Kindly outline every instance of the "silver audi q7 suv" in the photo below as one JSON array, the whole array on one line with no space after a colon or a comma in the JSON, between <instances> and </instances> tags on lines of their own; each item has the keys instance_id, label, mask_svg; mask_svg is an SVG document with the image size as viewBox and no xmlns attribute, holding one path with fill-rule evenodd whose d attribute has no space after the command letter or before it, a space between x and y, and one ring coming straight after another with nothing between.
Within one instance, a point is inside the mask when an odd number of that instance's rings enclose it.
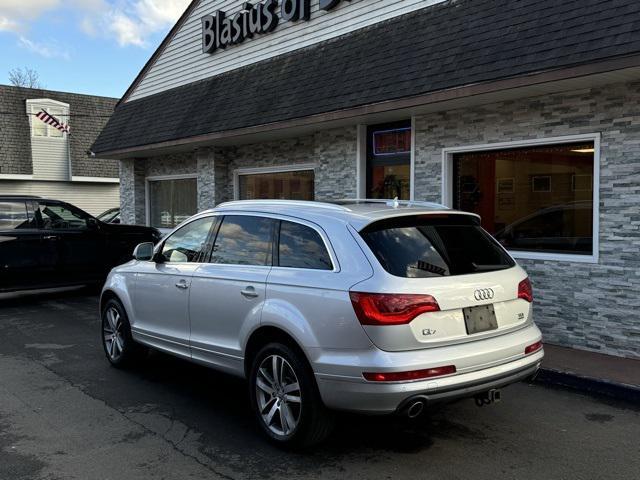
<instances>
[{"instance_id":1,"label":"silver audi q7 suv","mask_svg":"<svg viewBox=\"0 0 640 480\"><path fill-rule=\"evenodd\" d=\"M373 414L401 413L413 417L429 404L471 396L485 404L498 396L499 388L535 375L543 356L541 333L532 320L532 289L526 273L481 226L477 215L451 210L436 204L390 201L358 201L330 203L267 200L231 202L189 218L156 246L141 243L136 249L133 260L111 271L101 296L102 339L107 359L116 367L132 363L147 346L248 379L251 404L260 427L270 439L283 446L304 446L320 442L331 431L333 409Z\"/></svg>"}]
</instances>

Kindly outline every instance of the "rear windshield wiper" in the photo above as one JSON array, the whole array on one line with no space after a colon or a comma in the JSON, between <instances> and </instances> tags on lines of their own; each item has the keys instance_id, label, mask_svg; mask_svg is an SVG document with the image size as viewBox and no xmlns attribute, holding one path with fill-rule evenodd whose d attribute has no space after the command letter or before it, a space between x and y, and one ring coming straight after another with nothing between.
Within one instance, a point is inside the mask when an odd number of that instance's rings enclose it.
<instances>
[{"instance_id":1,"label":"rear windshield wiper","mask_svg":"<svg viewBox=\"0 0 640 480\"><path fill-rule=\"evenodd\" d=\"M420 260L414 265L409 267L412 268L436 274L442 276L446 275L447 270L431 263Z\"/></svg>"},{"instance_id":2,"label":"rear windshield wiper","mask_svg":"<svg viewBox=\"0 0 640 480\"><path fill-rule=\"evenodd\" d=\"M474 271L491 271L502 270L510 268L510 266L509 265L499 264L493 264L495 265L487 264L477 264L473 262L471 264L474 269Z\"/></svg>"}]
</instances>

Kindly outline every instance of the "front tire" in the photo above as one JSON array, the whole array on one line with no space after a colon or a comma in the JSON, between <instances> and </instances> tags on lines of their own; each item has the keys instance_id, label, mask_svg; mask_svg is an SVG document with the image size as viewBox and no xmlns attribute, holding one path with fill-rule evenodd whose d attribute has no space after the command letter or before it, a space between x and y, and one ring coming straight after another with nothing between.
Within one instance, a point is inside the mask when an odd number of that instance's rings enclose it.
<instances>
[{"instance_id":1,"label":"front tire","mask_svg":"<svg viewBox=\"0 0 640 480\"><path fill-rule=\"evenodd\" d=\"M323 404L317 389L312 371L301 354L288 346L280 343L270 343L261 349L253 360L249 378L250 398L253 410L261 429L272 442L279 446L292 449L309 447L320 443L330 434L333 427L333 416Z\"/></svg>"},{"instance_id":2,"label":"front tire","mask_svg":"<svg viewBox=\"0 0 640 480\"><path fill-rule=\"evenodd\" d=\"M143 351L143 347L135 342L132 337L130 324L125 310L121 303L116 299L109 299L105 304L102 310L102 343L105 354L109 362L115 367L120 368L127 366Z\"/></svg>"}]
</instances>

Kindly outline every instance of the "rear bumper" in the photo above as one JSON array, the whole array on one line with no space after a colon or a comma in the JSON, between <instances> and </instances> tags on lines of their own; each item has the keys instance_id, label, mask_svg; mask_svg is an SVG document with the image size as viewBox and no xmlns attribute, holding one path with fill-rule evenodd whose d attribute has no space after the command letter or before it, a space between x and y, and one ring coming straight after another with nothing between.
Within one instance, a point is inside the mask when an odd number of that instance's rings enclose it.
<instances>
[{"instance_id":1,"label":"rear bumper","mask_svg":"<svg viewBox=\"0 0 640 480\"><path fill-rule=\"evenodd\" d=\"M324 402L330 408L373 414L389 414L403 408L407 402L420 398L428 404L451 401L461 398L470 397L489 390L506 386L534 376L538 370L544 355L543 350L524 356L524 345L533 343L541 338L539 330L533 325L521 331L505 336L510 338L495 339L470 343L459 349L433 349L428 353L429 357L439 352L437 363L426 363L420 367L427 368L439 365L460 364L455 357L450 355L455 352L464 356L472 349L485 352L496 343L509 344L521 353L514 355L503 355L501 361L495 361L490 364L473 368L459 369L459 374L413 382L388 383L368 382L360 375L333 375L316 371L316 377L319 389ZM397 371L419 369L414 361L424 355L420 352L413 352L413 363L404 368L394 361L393 370ZM362 371L371 371L365 366L355 367ZM408 352L401 352L396 355L404 357Z\"/></svg>"},{"instance_id":2,"label":"rear bumper","mask_svg":"<svg viewBox=\"0 0 640 480\"><path fill-rule=\"evenodd\" d=\"M453 401L457 399L466 398L486 392L490 390L504 387L524 380L531 379L535 376L539 369L542 358L534 364L525 366L520 369L515 369L506 374L502 373L498 374L494 377L483 378L482 380L472 381L462 385L457 385L449 389L444 388L431 392L418 394L406 399L398 405L397 411L402 411L407 404L419 399L423 400L426 404L430 404Z\"/></svg>"}]
</instances>

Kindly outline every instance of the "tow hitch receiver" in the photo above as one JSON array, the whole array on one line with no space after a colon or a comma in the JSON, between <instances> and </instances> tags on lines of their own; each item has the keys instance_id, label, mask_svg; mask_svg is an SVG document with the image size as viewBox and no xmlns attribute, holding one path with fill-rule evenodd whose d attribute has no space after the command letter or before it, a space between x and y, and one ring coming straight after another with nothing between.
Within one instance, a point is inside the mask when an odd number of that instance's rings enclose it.
<instances>
[{"instance_id":1,"label":"tow hitch receiver","mask_svg":"<svg viewBox=\"0 0 640 480\"><path fill-rule=\"evenodd\" d=\"M491 390L475 396L475 402L478 407L483 407L481 406L487 405L501 401L501 391L498 389L491 389Z\"/></svg>"}]
</instances>

